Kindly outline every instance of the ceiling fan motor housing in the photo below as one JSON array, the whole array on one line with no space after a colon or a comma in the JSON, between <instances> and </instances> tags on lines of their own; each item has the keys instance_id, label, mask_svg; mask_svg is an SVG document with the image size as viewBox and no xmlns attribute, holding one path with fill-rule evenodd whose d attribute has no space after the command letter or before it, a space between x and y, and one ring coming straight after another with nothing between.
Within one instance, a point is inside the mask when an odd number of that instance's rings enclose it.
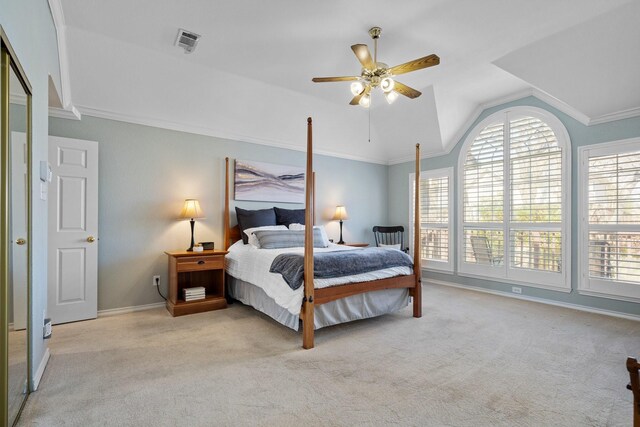
<instances>
[{"instance_id":1,"label":"ceiling fan motor housing","mask_svg":"<svg viewBox=\"0 0 640 427\"><path fill-rule=\"evenodd\" d=\"M381 62L376 62L376 69L370 70L362 67L361 75L362 79L369 83L373 87L377 87L384 78L393 76L388 69L388 65Z\"/></svg>"}]
</instances>

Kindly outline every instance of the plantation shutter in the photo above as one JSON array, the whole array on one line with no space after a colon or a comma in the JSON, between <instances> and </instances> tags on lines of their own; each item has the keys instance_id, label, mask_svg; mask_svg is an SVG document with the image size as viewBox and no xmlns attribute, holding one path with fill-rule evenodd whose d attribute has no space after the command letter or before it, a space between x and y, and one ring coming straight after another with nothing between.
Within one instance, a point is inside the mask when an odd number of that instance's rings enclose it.
<instances>
[{"instance_id":1,"label":"plantation shutter","mask_svg":"<svg viewBox=\"0 0 640 427\"><path fill-rule=\"evenodd\" d=\"M568 264L569 230L565 204L569 202L570 144L560 121L546 112L535 108L513 107L489 116L470 132L459 156L460 186L459 251L458 272L472 276L504 279L510 283L518 283L550 289L565 291L571 287Z\"/></svg>"},{"instance_id":2,"label":"plantation shutter","mask_svg":"<svg viewBox=\"0 0 640 427\"><path fill-rule=\"evenodd\" d=\"M497 266L502 265L503 249L504 151L504 122L485 127L475 139L467 154L464 169L463 184L464 258L465 262Z\"/></svg>"},{"instance_id":3,"label":"plantation shutter","mask_svg":"<svg viewBox=\"0 0 640 427\"><path fill-rule=\"evenodd\" d=\"M422 259L447 262L449 261L449 187L449 176L432 177L421 178L421 210L420 214L421 230L421 252Z\"/></svg>"},{"instance_id":4,"label":"plantation shutter","mask_svg":"<svg viewBox=\"0 0 640 427\"><path fill-rule=\"evenodd\" d=\"M640 284L640 151L617 153L588 157L588 271L589 277L609 281L619 281Z\"/></svg>"},{"instance_id":5,"label":"plantation shutter","mask_svg":"<svg viewBox=\"0 0 640 427\"><path fill-rule=\"evenodd\" d=\"M561 272L562 242L562 151L558 145L555 134L547 124L535 117L523 117L509 121L510 225L509 229L510 259L510 267L514 268Z\"/></svg>"}]
</instances>

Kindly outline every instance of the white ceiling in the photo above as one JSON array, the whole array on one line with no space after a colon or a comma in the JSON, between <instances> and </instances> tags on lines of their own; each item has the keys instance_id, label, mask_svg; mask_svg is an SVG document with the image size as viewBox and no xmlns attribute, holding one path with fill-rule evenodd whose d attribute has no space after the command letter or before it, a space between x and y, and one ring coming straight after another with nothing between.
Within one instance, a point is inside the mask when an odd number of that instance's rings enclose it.
<instances>
[{"instance_id":1,"label":"white ceiling","mask_svg":"<svg viewBox=\"0 0 640 427\"><path fill-rule=\"evenodd\" d=\"M296 149L304 149L306 116L314 117L314 142L317 152L382 163L392 163L411 158L416 141L422 143L425 154L447 153L481 106L528 91L540 93L587 123L620 113L640 114L640 0L586 0L486 1L414 0L393 3L379 0L323 1L289 0L214 2L207 0L60 0L64 16L72 103L87 114ZM402 97L391 107L380 96L374 97L369 128L369 111L348 104L351 97L348 83L311 83L311 77L359 74L359 65L349 46L356 43L372 44L367 32L374 24L384 29L379 44L379 60L394 65L436 52L441 57L441 65L401 76L398 80L423 92L415 101ZM173 44L179 27L203 35L195 52L187 56Z\"/></svg>"}]
</instances>

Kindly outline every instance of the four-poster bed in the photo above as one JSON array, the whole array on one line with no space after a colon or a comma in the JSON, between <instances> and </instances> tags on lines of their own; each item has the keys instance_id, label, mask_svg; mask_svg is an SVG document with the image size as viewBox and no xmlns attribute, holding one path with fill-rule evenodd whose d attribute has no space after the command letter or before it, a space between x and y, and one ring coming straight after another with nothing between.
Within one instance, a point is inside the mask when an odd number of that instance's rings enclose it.
<instances>
[{"instance_id":1,"label":"four-poster bed","mask_svg":"<svg viewBox=\"0 0 640 427\"><path fill-rule=\"evenodd\" d=\"M297 304L299 316L293 316L283 308L275 305L285 306L273 295L256 288L250 283L237 279L238 288L234 288L236 272L240 271L232 246L238 246L238 252L252 252L244 249L240 241L242 232L238 226L230 227L230 209L229 205L230 193L229 158L225 160L224 248L231 251L227 258L227 271L230 277L230 289L236 289L233 296L267 314L287 326L297 329L298 319L302 321L303 348L309 349L314 347L314 332L315 328L360 318L370 317L395 311L406 306L409 296L413 297L413 317L422 317L420 253L420 236L419 209L415 209L414 224L414 244L413 267L404 272L398 269L380 270L372 277L360 278L366 275L355 275L340 284L320 285L322 281L317 278L314 285L314 227L310 226L304 228L304 276L302 288L301 300L280 298ZM313 169L312 118L308 118L307 131L306 183L305 198L305 224L315 224L315 177ZM250 263L254 282L261 280L256 276L259 272L255 266L266 263L258 256L260 251L267 252L272 250L256 249L252 253L255 259ZM354 309L348 305L353 301L362 306L375 307L370 313L362 314L342 313ZM415 179L419 184L419 145L417 143ZM415 206L419 206L419 185L415 185ZM335 250L344 250L349 248L333 246ZM316 255L320 255L324 249L316 249ZM265 275L274 274L267 269ZM381 302L382 297L390 300ZM320 322L317 315L323 318ZM390 251L395 249L379 249Z\"/></svg>"}]
</instances>

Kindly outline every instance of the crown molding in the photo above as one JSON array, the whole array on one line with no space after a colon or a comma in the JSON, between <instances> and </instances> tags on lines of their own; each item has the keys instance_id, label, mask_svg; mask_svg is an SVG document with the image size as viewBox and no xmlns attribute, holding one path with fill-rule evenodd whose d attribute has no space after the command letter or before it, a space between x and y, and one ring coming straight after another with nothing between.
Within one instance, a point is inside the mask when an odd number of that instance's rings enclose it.
<instances>
[{"instance_id":1,"label":"crown molding","mask_svg":"<svg viewBox=\"0 0 640 427\"><path fill-rule=\"evenodd\" d=\"M613 113L602 115L595 118L590 119L589 125L595 125L608 122L630 118L640 116L640 107L636 108L633 108Z\"/></svg>"},{"instance_id":2,"label":"crown molding","mask_svg":"<svg viewBox=\"0 0 640 427\"><path fill-rule=\"evenodd\" d=\"M387 162L387 165L393 165L405 163L410 162L415 162L415 155L409 155L392 159ZM439 151L437 152L433 152L421 153L420 158L421 160L430 158L439 157L448 154L447 152L443 151Z\"/></svg>"},{"instance_id":3,"label":"crown molding","mask_svg":"<svg viewBox=\"0 0 640 427\"><path fill-rule=\"evenodd\" d=\"M11 93L9 97L9 100L10 104L25 105L26 105L27 100L27 96L25 94Z\"/></svg>"},{"instance_id":4,"label":"crown molding","mask_svg":"<svg viewBox=\"0 0 640 427\"><path fill-rule=\"evenodd\" d=\"M572 107L566 103L536 88L531 88L531 95L564 113L573 118L581 123L586 126L590 126L590 117L576 109Z\"/></svg>"},{"instance_id":5,"label":"crown molding","mask_svg":"<svg viewBox=\"0 0 640 427\"><path fill-rule=\"evenodd\" d=\"M69 66L66 36L66 27L61 0L48 0L48 2L56 32L58 51L58 60L60 73L61 95L61 101L64 109L69 110L74 109L72 104L71 95L71 88L69 72Z\"/></svg>"},{"instance_id":6,"label":"crown molding","mask_svg":"<svg viewBox=\"0 0 640 427\"><path fill-rule=\"evenodd\" d=\"M81 115L75 106L70 106L70 108L66 109L54 107L49 107L49 117L53 117L58 118L72 120L81 120Z\"/></svg>"},{"instance_id":7,"label":"crown molding","mask_svg":"<svg viewBox=\"0 0 640 427\"><path fill-rule=\"evenodd\" d=\"M295 151L306 152L306 147L296 145L280 140L260 138L219 129L175 122L133 115L77 105L77 110L79 114L99 118L130 123L176 131L230 140L247 142L255 144L291 150ZM369 163L387 165L387 161L369 157L358 156L326 150L320 150L314 149L315 154L344 159Z\"/></svg>"}]
</instances>

